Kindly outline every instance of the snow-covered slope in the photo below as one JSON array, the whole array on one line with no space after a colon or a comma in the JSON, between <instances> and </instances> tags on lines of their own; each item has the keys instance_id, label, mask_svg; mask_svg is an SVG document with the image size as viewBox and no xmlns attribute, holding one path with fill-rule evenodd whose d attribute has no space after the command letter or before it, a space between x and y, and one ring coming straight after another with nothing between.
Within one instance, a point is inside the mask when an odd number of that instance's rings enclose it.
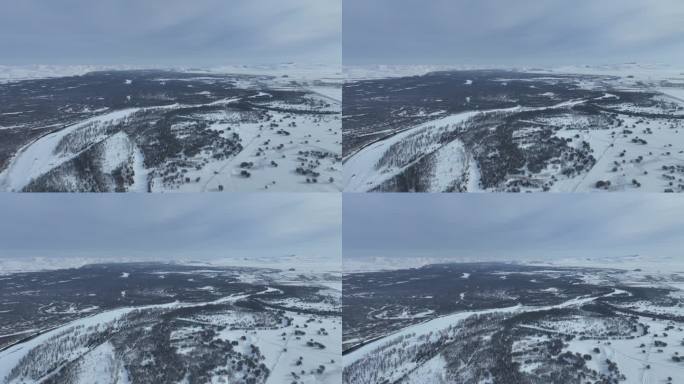
<instances>
[{"instance_id":1,"label":"snow-covered slope","mask_svg":"<svg viewBox=\"0 0 684 384\"><path fill-rule=\"evenodd\" d=\"M416 269L345 275L345 327L344 383L384 383L473 382L534 382L537 377L548 383L586 382L624 382L629 384L669 382L684 373L680 357L684 332L683 271L632 271L590 267L543 266L539 267L481 263L431 265Z\"/></svg>"},{"instance_id":2,"label":"snow-covered slope","mask_svg":"<svg viewBox=\"0 0 684 384\"><path fill-rule=\"evenodd\" d=\"M92 72L76 77L59 77L0 85L0 123L6 143L0 150L0 191L136 192L290 191L332 192L341 190L341 82L333 77L322 79L320 71L301 71L306 78L260 74L226 74L219 71L190 72L186 71L137 70Z\"/></svg>"},{"instance_id":3,"label":"snow-covered slope","mask_svg":"<svg viewBox=\"0 0 684 384\"><path fill-rule=\"evenodd\" d=\"M136 112L139 109L127 109L104 114L73 125L51 134L44 136L20 150L11 161L7 168L0 173L0 189L7 191L20 191L32 180L74 158L94 144L103 141L108 137L104 130L105 124L115 124ZM69 135L86 131L95 131L94 133L88 132L92 137L78 149L58 147Z\"/></svg>"},{"instance_id":4,"label":"snow-covered slope","mask_svg":"<svg viewBox=\"0 0 684 384\"><path fill-rule=\"evenodd\" d=\"M289 276L264 268L240 268L196 267L148 263L94 265L78 269L32 273L33 300L25 303L35 306L31 324L21 320L22 307L4 301L14 293L15 301L25 299L11 282L23 280L24 273L3 277L3 284L10 284L9 292L1 293L0 324L0 383L9 384L54 382L61 383L106 383L247 382L257 384L290 382L307 383L339 383L341 379L341 290L331 289L320 283L328 278L324 275ZM82 285L79 280L93 278L102 282L101 286ZM63 292L60 298L51 297L55 282ZM235 278L253 274L254 280ZM86 302L98 304L84 308ZM17 331L3 335L5 329Z\"/></svg>"},{"instance_id":5,"label":"snow-covered slope","mask_svg":"<svg viewBox=\"0 0 684 384\"><path fill-rule=\"evenodd\" d=\"M632 192L684 192L684 149L680 137L684 129L684 75L672 71L646 70L640 67L629 66L624 68L595 70L591 68L569 72L554 70L451 70L410 77L393 77L392 67L385 68L389 78L349 81L345 86L346 107L344 114L344 189L351 192L534 192L538 191L565 192L611 191ZM460 120L456 125L450 119Z\"/></svg>"}]
</instances>

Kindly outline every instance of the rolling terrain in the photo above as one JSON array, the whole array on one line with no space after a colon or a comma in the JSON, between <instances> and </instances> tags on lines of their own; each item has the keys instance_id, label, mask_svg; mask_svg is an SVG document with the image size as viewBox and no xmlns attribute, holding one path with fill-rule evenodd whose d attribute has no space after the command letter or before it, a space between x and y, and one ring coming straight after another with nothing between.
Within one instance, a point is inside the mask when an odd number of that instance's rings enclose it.
<instances>
[{"instance_id":1,"label":"rolling terrain","mask_svg":"<svg viewBox=\"0 0 684 384\"><path fill-rule=\"evenodd\" d=\"M343 382L348 383L437 383L458 382L481 383L677 383L684 373L684 298L682 292L684 277L681 271L657 273L635 270L576 267L542 267L493 263L434 264L413 269L345 274L344 281Z\"/></svg>"},{"instance_id":2,"label":"rolling terrain","mask_svg":"<svg viewBox=\"0 0 684 384\"><path fill-rule=\"evenodd\" d=\"M113 70L90 72L82 75L9 81L0 86L0 191L75 192L189 192L270 190L275 191L339 191L341 187L340 84L333 79L303 79L280 76L238 74L232 75L208 72L146 70Z\"/></svg>"},{"instance_id":3,"label":"rolling terrain","mask_svg":"<svg viewBox=\"0 0 684 384\"><path fill-rule=\"evenodd\" d=\"M0 383L277 383L338 383L341 379L341 294L338 274L311 274L273 269L253 268L202 267L148 263L102 264L43 272L20 272L0 276Z\"/></svg>"},{"instance_id":4,"label":"rolling terrain","mask_svg":"<svg viewBox=\"0 0 684 384\"><path fill-rule=\"evenodd\" d=\"M636 67L634 73L604 74L567 73L545 71L485 70L434 71L423 75L388 78L350 79L344 85L343 128L344 191L352 192L575 192L598 191L645 192L684 192L684 76L643 77Z\"/></svg>"}]
</instances>

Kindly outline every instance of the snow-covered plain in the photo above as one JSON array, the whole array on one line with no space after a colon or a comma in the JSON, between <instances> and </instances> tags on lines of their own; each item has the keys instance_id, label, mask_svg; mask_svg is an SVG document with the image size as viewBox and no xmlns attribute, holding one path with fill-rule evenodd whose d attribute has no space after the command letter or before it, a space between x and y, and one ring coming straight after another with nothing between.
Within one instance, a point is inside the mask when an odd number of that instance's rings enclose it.
<instances>
[{"instance_id":1,"label":"snow-covered plain","mask_svg":"<svg viewBox=\"0 0 684 384\"><path fill-rule=\"evenodd\" d=\"M31 79L40 79L71 76L80 76L94 71L117 70L164 69L193 73L238 74L275 76L290 80L307 80L312 82L321 80L340 81L343 73L335 65L325 64L283 63L281 64L271 64L233 65L211 66L206 68L153 65L144 66L136 65L51 65L47 64L25 65L0 65L0 82L13 82Z\"/></svg>"},{"instance_id":2,"label":"snow-covered plain","mask_svg":"<svg viewBox=\"0 0 684 384\"><path fill-rule=\"evenodd\" d=\"M372 383L393 382L412 383L443 382L496 382L518 371L520 380L531 376L545 378L551 383L569 382L567 377L580 377L590 382L603 379L630 384L645 383L665 383L682 376L684 370L679 357L684 351L684 305L681 282L684 270L676 266L663 270L668 264L646 268L647 259L628 257L634 261L639 259L644 270L615 269L615 258L611 267L597 263L574 270L559 266L558 270L543 267L527 271L512 269L508 272L500 272L503 278L524 278L528 274L538 278L527 281L541 283L540 275L546 278L545 284L570 278L581 278L584 282L541 289L538 295L554 295L556 304L544 305L520 304L480 310L466 310L438 316L415 313L413 317L400 305L392 309L396 314L402 311L409 316L386 316L389 306L368 314L367 323L358 329L372 329L373 323L379 323L378 333L389 320L409 325L381 336L345 340L345 347L350 349L343 355L345 383L367 382ZM402 284L403 295L410 297L405 303L416 303L411 309L416 311L436 297L420 295L421 285L414 285L414 297ZM364 290L361 280L354 280L353 291L374 303L383 302L376 299L387 295L383 288L375 291ZM439 265L411 274L408 269L400 271L403 280L411 276L429 279ZM568 294L574 284L595 287L593 294ZM635 295L642 295L642 290L661 291L657 299L644 295L642 300L634 300ZM384 272L380 274L369 274L369 283L373 282L370 277L392 280L391 274ZM433 305L449 302L448 298L441 297ZM524 300L533 300L537 293L530 292ZM508 352L505 346L509 341L512 348ZM513 365L506 365L505 359L510 359ZM462 292L459 300L465 300Z\"/></svg>"},{"instance_id":3,"label":"snow-covered plain","mask_svg":"<svg viewBox=\"0 0 684 384\"><path fill-rule=\"evenodd\" d=\"M332 192L341 190L341 79L330 67L302 68L289 65L281 67L247 67L168 72L160 71L90 72L88 67L73 69L74 77L63 77L69 70L35 74L40 82L23 82L19 76L14 83L3 85L3 98L21 94L26 100L8 106L8 112L0 111L0 125L14 147L8 145L0 155L0 191L120 191L143 192L280 191ZM89 89L98 81L103 81L102 93L110 86L112 94L101 96L98 89ZM40 102L44 111L28 110L32 97ZM21 87L32 87L46 95L30 96ZM156 129L150 129L151 121L156 121Z\"/></svg>"},{"instance_id":4,"label":"snow-covered plain","mask_svg":"<svg viewBox=\"0 0 684 384\"><path fill-rule=\"evenodd\" d=\"M286 113L275 113L274 120L283 120L293 125L286 128L289 135L285 136L265 127L263 123L242 122L231 132L235 132L241 137L243 149L235 156L225 160L214 162L198 171L190 170L185 175L192 180L200 179L199 183L186 183L179 187L178 192L188 192L197 191L206 192L222 190L240 192L260 190L267 191L293 191L304 190L312 192L332 192L341 190L341 167L333 156L319 159L321 174L314 183L307 182L305 177L288 177L296 168L309 161L304 159L303 152L316 151L323 153L334 153L338 151L340 140L338 125L340 121L333 118L308 115L293 115ZM153 177L152 184L152 192L163 192L166 188ZM241 163L251 163L248 170L250 176L246 178L242 174ZM212 125L209 129L224 130L229 124L219 122ZM231 121L231 113L217 119Z\"/></svg>"},{"instance_id":5,"label":"snow-covered plain","mask_svg":"<svg viewBox=\"0 0 684 384\"><path fill-rule=\"evenodd\" d=\"M351 192L387 191L418 192L534 192L538 191L569 192L617 191L624 192L684 192L683 161L684 148L680 134L684 133L684 72L658 66L623 65L622 66L515 69L508 71L473 71L460 68L438 68L414 66L400 70L390 66L373 68L366 73L358 68L345 69L350 74L346 88L351 96L349 112L345 112L344 190ZM523 106L498 121L483 119L483 114L496 114L504 109L483 109L480 103ZM484 122L449 128L447 121L457 119L474 120L475 116ZM500 95L500 87L511 88L514 82L516 90ZM453 94L445 93L443 86L454 84ZM385 156L396 160L389 163L381 161ZM549 106L539 107L540 99ZM479 80L472 81L469 76L479 76ZM379 121L377 113L385 118Z\"/></svg>"},{"instance_id":6,"label":"snow-covered plain","mask_svg":"<svg viewBox=\"0 0 684 384\"><path fill-rule=\"evenodd\" d=\"M300 383L339 383L341 379L341 340L342 324L340 316L341 290L329 289L322 283L330 277L300 274L297 281L286 273L281 274L277 270L214 268L205 271L171 267L165 273L163 263L149 268L132 264L116 270L136 269L134 273L112 272L114 280L129 280L162 268L153 274L159 277L185 275L194 277L187 279L190 288L195 279L212 278L220 285L234 280L233 274L253 273L255 279L248 284L261 290L247 289L250 293L238 292L217 298L217 288L209 286L196 288L215 299L204 301L175 300L169 303L120 307L106 310L95 308L72 312L77 319L43 330L23 331L34 336L14 343L0 351L0 384L38 383L53 379L58 371L71 383L119 383L140 382L141 373L164 369L156 360L169 362L167 352L179 356L173 361L187 369L185 380L198 380L208 373L208 382L216 383L235 382L276 383L296 381ZM150 339L139 345L131 341L122 353L122 338L141 332L148 335L170 326L168 350L155 345L165 341ZM203 356L217 364L211 372L197 370L196 364ZM294 291L303 290L309 293L304 297L293 296ZM156 377L173 377L174 373L166 373ZM78 278L79 271L67 272ZM38 276L49 278L50 271ZM218 354L208 353L215 349ZM109 267L103 266L105 274ZM51 314L60 315L42 308Z\"/></svg>"},{"instance_id":7,"label":"snow-covered plain","mask_svg":"<svg viewBox=\"0 0 684 384\"><path fill-rule=\"evenodd\" d=\"M15 82L24 80L52 78L70 76L79 76L93 71L110 70L120 70L143 69L146 67L128 65L44 65L15 66L5 65L0 65L0 83L7 82Z\"/></svg>"}]
</instances>

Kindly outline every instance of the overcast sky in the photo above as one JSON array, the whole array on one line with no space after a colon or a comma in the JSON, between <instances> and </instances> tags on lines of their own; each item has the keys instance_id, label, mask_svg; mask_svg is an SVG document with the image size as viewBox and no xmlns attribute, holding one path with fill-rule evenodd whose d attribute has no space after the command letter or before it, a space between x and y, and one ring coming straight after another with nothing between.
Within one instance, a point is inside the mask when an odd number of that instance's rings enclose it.
<instances>
[{"instance_id":1,"label":"overcast sky","mask_svg":"<svg viewBox=\"0 0 684 384\"><path fill-rule=\"evenodd\" d=\"M396 258L409 257L507 261L586 257L609 257L635 255L680 258L684 241L684 199L676 196L657 194L522 194L346 194L343 207L343 259L373 257Z\"/></svg>"},{"instance_id":2,"label":"overcast sky","mask_svg":"<svg viewBox=\"0 0 684 384\"><path fill-rule=\"evenodd\" d=\"M488 65L542 65L609 64L635 61L653 63L684 64L684 1L676 0L431 0L344 0L343 19L343 51L345 64L461 64Z\"/></svg>"},{"instance_id":3,"label":"overcast sky","mask_svg":"<svg viewBox=\"0 0 684 384\"><path fill-rule=\"evenodd\" d=\"M0 258L45 257L82 257L113 260L137 258L155 260L205 260L239 257L267 257L294 254L310 257L339 258L341 251L341 198L336 194L248 194L233 193L229 194L173 194L169 195L129 194L120 195L100 194L4 194L0 200Z\"/></svg>"},{"instance_id":4,"label":"overcast sky","mask_svg":"<svg viewBox=\"0 0 684 384\"><path fill-rule=\"evenodd\" d=\"M289 62L339 64L341 59L341 0L83 0L0 0L0 65L39 64L119 64L204 66L228 64L265 64Z\"/></svg>"}]
</instances>

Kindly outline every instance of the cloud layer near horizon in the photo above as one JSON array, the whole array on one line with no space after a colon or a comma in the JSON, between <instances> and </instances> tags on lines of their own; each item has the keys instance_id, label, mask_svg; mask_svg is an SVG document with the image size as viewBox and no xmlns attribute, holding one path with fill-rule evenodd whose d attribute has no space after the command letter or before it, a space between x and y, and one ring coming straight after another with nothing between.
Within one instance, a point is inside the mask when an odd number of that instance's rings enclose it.
<instances>
[{"instance_id":1,"label":"cloud layer near horizon","mask_svg":"<svg viewBox=\"0 0 684 384\"><path fill-rule=\"evenodd\" d=\"M122 195L98 194L6 194L0 198L0 258L19 258L42 257L52 258L83 257L111 260L208 260L224 258L274 257L291 254L340 260L341 250L341 197L334 194L233 194Z\"/></svg>"},{"instance_id":2,"label":"cloud layer near horizon","mask_svg":"<svg viewBox=\"0 0 684 384\"><path fill-rule=\"evenodd\" d=\"M343 259L379 257L388 258L426 258L462 260L505 261L584 257L608 257L638 254L650 256L679 258L684 240L684 200L676 196L657 194L460 194L422 194L416 195L394 194L347 194L344 199L343 212Z\"/></svg>"},{"instance_id":3,"label":"cloud layer near horizon","mask_svg":"<svg viewBox=\"0 0 684 384\"><path fill-rule=\"evenodd\" d=\"M118 64L202 66L229 64L267 64L294 61L309 63L339 64L341 59L341 0L197 0L193 1L177 0L60 0L24 0L18 1L0 0L0 51L5 65L32 64L92 64L105 65Z\"/></svg>"},{"instance_id":4,"label":"cloud layer near horizon","mask_svg":"<svg viewBox=\"0 0 684 384\"><path fill-rule=\"evenodd\" d=\"M630 61L684 65L684 2L677 0L607 0L603 1L587 0L568 1L564 0L429 0L345 0L343 12L343 48L345 64L468 64L491 65L544 65L609 64Z\"/></svg>"}]
</instances>

